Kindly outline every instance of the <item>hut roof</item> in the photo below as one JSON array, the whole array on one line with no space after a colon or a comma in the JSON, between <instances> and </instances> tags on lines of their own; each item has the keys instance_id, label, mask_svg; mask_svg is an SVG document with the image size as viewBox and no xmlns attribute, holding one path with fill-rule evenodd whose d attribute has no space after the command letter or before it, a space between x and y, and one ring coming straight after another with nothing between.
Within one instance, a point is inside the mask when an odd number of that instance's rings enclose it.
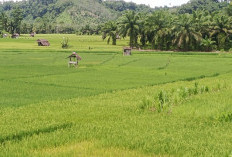
<instances>
[{"instance_id":1,"label":"hut roof","mask_svg":"<svg viewBox=\"0 0 232 157\"><path fill-rule=\"evenodd\" d=\"M13 33L11 37L14 38L18 38L19 36L19 34L18 33L14 33L14 35Z\"/></svg>"},{"instance_id":2,"label":"hut roof","mask_svg":"<svg viewBox=\"0 0 232 157\"><path fill-rule=\"evenodd\" d=\"M48 40L44 39L38 39L37 42L40 43L41 46L50 46L50 42L49 44Z\"/></svg>"},{"instance_id":3,"label":"hut roof","mask_svg":"<svg viewBox=\"0 0 232 157\"><path fill-rule=\"evenodd\" d=\"M79 60L83 59L77 54L73 54L68 57L69 58L77 58Z\"/></svg>"},{"instance_id":4,"label":"hut roof","mask_svg":"<svg viewBox=\"0 0 232 157\"><path fill-rule=\"evenodd\" d=\"M122 49L127 50L131 50L133 49L129 47L125 47Z\"/></svg>"}]
</instances>

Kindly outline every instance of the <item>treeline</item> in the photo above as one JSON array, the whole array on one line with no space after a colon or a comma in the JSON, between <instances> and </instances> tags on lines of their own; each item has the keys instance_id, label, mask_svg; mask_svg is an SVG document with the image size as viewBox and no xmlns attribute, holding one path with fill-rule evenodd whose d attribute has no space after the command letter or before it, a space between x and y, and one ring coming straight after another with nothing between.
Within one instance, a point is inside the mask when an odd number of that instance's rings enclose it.
<instances>
[{"instance_id":1,"label":"treeline","mask_svg":"<svg viewBox=\"0 0 232 157\"><path fill-rule=\"evenodd\" d=\"M117 17L121 16L123 11L128 10L141 11L146 12L150 12L153 10L149 7L144 5L138 5L134 3L130 3L122 1L113 1L91 0L30 0L24 0L19 2L7 1L0 4L0 13L4 13L4 16L8 18L9 20L13 18L12 13L16 8L20 8L22 14L23 20L21 21L20 30L21 32L16 33L29 33L32 31L38 33L73 33L77 32L81 34L99 34L100 32L99 26L107 21L117 19Z\"/></svg>"},{"instance_id":2,"label":"treeline","mask_svg":"<svg viewBox=\"0 0 232 157\"><path fill-rule=\"evenodd\" d=\"M90 18L89 13L90 15L89 9L81 11L82 9L78 10L73 10L69 3L75 6L75 1L45 0L28 0L30 1L20 2L21 7L12 7L10 6L16 3L11 2L3 4L0 10L9 10L0 13L0 34L11 33L9 34L20 33L28 34L32 32L41 33L67 33L86 34L90 35L95 34L102 34L103 39L107 39L107 42L116 45L117 39L129 36L130 38L129 46L139 48L148 49L171 50L194 51L230 50L232 43L232 3L229 4L228 1L208 0L190 0L190 2L178 8L177 7L171 8L156 8L155 12L147 11L134 11L140 8L142 10L143 6L138 7L128 11L122 11L123 15L116 20L114 18L110 22L105 14L102 23L100 17L103 13L96 9L95 11L94 18ZM93 4L99 5L98 9L102 7L102 4L107 5L111 5L115 11L120 8L121 4L128 3L120 1L114 3L108 1L104 2L100 0L95 0ZM42 6L33 12L29 6L36 6L36 4ZM83 1L80 5L78 2L78 6L83 8L87 7L87 3ZM83 15L83 17L76 20L85 24L79 25L77 24L74 17L78 17ZM122 10L130 6L130 4L123 7ZM58 19L54 20L57 15L59 15ZM27 9L23 8L27 5ZM104 14L108 13L108 9ZM62 16L58 14L62 12ZM68 16L72 14L72 18ZM68 22L73 18L72 22ZM66 10L65 13L61 11Z\"/></svg>"},{"instance_id":3,"label":"treeline","mask_svg":"<svg viewBox=\"0 0 232 157\"><path fill-rule=\"evenodd\" d=\"M0 13L0 36L1 36L6 33L14 34L16 32L21 32L21 23L23 19L22 12L22 10L18 8L16 8L12 11L11 16L11 18L9 18L6 14L2 13Z\"/></svg>"},{"instance_id":4,"label":"treeline","mask_svg":"<svg viewBox=\"0 0 232 157\"><path fill-rule=\"evenodd\" d=\"M153 9L146 5L140 4L142 5L137 5L136 3L130 2L126 2L122 0L108 0L101 2L107 7L113 10L120 12L128 10L138 11L141 12L141 11L146 12L150 12L154 10L155 9Z\"/></svg>"},{"instance_id":5,"label":"treeline","mask_svg":"<svg viewBox=\"0 0 232 157\"><path fill-rule=\"evenodd\" d=\"M107 39L107 43L112 42L113 45L116 45L117 38L120 36L124 38L125 37L130 36L130 47L133 47L147 49L172 50L193 51L202 51L223 50L227 51L232 48L232 2L229 6L227 2L222 2L210 0L212 5L218 4L217 6L224 5L223 9L212 11L206 9L204 10L196 8L196 10L191 10L190 12L186 12L180 13L184 10L184 6L176 13L174 13L169 10L160 10L156 11L151 14L137 13L133 11L128 11L121 17L116 21L110 21L106 23L102 28L103 36L102 34L103 39ZM188 5L184 5L188 7L191 2L205 2L205 0L198 0L196 1L191 1ZM211 6L207 6L210 8Z\"/></svg>"}]
</instances>

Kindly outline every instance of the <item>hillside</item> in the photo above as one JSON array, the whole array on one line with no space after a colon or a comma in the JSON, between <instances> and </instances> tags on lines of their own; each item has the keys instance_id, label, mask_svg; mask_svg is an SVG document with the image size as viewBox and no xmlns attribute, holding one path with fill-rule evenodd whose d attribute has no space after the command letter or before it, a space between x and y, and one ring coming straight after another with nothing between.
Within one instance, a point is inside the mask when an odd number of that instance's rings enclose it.
<instances>
[{"instance_id":1,"label":"hillside","mask_svg":"<svg viewBox=\"0 0 232 157\"><path fill-rule=\"evenodd\" d=\"M85 28L89 28L95 29L100 24L110 20L113 20L120 16L123 11L128 10L149 11L153 10L147 6L143 5L137 5L134 3L127 3L123 1L112 1L90 0L27 0L29 1L15 2L17 3L11 2L6 2L0 5L0 12L2 11L7 13L10 16L12 9L17 6L23 10L23 14L24 18L23 23L29 27L34 24L33 28L36 32L36 30L45 30L40 32L43 33L52 33L57 32L64 33L79 30ZM54 29L49 29L50 32L47 31L47 28L52 28Z\"/></svg>"}]
</instances>

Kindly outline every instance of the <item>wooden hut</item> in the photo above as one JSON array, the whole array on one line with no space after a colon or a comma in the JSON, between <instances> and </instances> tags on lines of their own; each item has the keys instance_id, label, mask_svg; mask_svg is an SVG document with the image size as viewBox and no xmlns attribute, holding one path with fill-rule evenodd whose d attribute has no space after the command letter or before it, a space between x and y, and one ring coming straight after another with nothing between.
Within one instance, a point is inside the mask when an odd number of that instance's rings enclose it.
<instances>
[{"instance_id":1,"label":"wooden hut","mask_svg":"<svg viewBox=\"0 0 232 157\"><path fill-rule=\"evenodd\" d=\"M13 33L15 34L12 34L11 38L19 38L20 35L17 33Z\"/></svg>"},{"instance_id":2,"label":"wooden hut","mask_svg":"<svg viewBox=\"0 0 232 157\"><path fill-rule=\"evenodd\" d=\"M37 40L38 46L50 46L50 42L49 44L48 40L44 39L39 39Z\"/></svg>"},{"instance_id":3,"label":"wooden hut","mask_svg":"<svg viewBox=\"0 0 232 157\"><path fill-rule=\"evenodd\" d=\"M123 54L124 56L128 56L132 55L131 50L132 52L132 49L128 47L124 47L123 50Z\"/></svg>"},{"instance_id":4,"label":"wooden hut","mask_svg":"<svg viewBox=\"0 0 232 157\"><path fill-rule=\"evenodd\" d=\"M69 58L68 65L69 68L72 64L73 65L76 67L78 66L78 60L79 62L82 58L75 52L73 52L72 55L71 55L67 58Z\"/></svg>"}]
</instances>

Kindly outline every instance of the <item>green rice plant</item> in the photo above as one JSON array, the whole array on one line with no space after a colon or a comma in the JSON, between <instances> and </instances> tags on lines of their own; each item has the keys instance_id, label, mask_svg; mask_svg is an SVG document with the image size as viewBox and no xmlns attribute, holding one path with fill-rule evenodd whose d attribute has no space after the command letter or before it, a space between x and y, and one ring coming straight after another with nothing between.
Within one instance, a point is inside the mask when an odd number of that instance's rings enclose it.
<instances>
[{"instance_id":1,"label":"green rice plant","mask_svg":"<svg viewBox=\"0 0 232 157\"><path fill-rule=\"evenodd\" d=\"M194 87L194 95L197 95L198 93L198 84L199 83L195 82Z\"/></svg>"},{"instance_id":2,"label":"green rice plant","mask_svg":"<svg viewBox=\"0 0 232 157\"><path fill-rule=\"evenodd\" d=\"M162 90L158 93L158 110L157 108L158 112L166 111L172 104L171 105L171 101L170 97L171 97L168 92L166 92Z\"/></svg>"},{"instance_id":3,"label":"green rice plant","mask_svg":"<svg viewBox=\"0 0 232 157\"><path fill-rule=\"evenodd\" d=\"M219 117L219 119L220 121L225 122L232 122L232 113L225 113L223 114Z\"/></svg>"},{"instance_id":4,"label":"green rice plant","mask_svg":"<svg viewBox=\"0 0 232 157\"><path fill-rule=\"evenodd\" d=\"M180 96L182 99L186 99L188 97L189 93L188 91L189 91L187 87L183 88L182 86L180 89Z\"/></svg>"},{"instance_id":5,"label":"green rice plant","mask_svg":"<svg viewBox=\"0 0 232 157\"><path fill-rule=\"evenodd\" d=\"M217 85L217 90L220 91L221 89L221 84L219 82Z\"/></svg>"},{"instance_id":6,"label":"green rice plant","mask_svg":"<svg viewBox=\"0 0 232 157\"><path fill-rule=\"evenodd\" d=\"M200 93L203 94L205 92L206 88L205 86L201 86L200 89Z\"/></svg>"},{"instance_id":7,"label":"green rice plant","mask_svg":"<svg viewBox=\"0 0 232 157\"><path fill-rule=\"evenodd\" d=\"M0 156L76 156L80 154L86 156L184 156L226 156L232 149L231 134L232 127L230 123L232 106L232 95L231 91L232 77L231 71L232 67L231 61L232 55L227 53L220 56L216 53L199 53L193 52L189 53L171 52L145 52L135 51L132 57L122 57L122 47L127 45L128 39L121 39L116 46L109 45L101 40L101 36L52 35L37 34L37 38L48 39L51 43L51 47L38 47L34 39L21 38L17 40L5 39L0 39ZM69 47L65 49L61 48L60 42L63 36L70 38L70 43L82 58L78 69L67 68L67 58L73 50ZM173 62L165 71L156 69L163 66L171 53ZM213 92L217 82L221 82L220 92ZM197 87L198 94L194 96L195 82L199 83ZM221 124L217 117L224 117L221 122L230 122ZM95 49L89 50L89 44ZM136 110L141 112L134 112L136 104ZM222 116L223 111L228 111ZM211 75L217 73L221 75ZM168 113L173 113L170 117Z\"/></svg>"},{"instance_id":8,"label":"green rice plant","mask_svg":"<svg viewBox=\"0 0 232 157\"><path fill-rule=\"evenodd\" d=\"M209 92L210 90L208 86L205 86L205 92Z\"/></svg>"},{"instance_id":9,"label":"green rice plant","mask_svg":"<svg viewBox=\"0 0 232 157\"><path fill-rule=\"evenodd\" d=\"M223 89L228 89L229 87L229 86L225 80L223 83Z\"/></svg>"},{"instance_id":10,"label":"green rice plant","mask_svg":"<svg viewBox=\"0 0 232 157\"><path fill-rule=\"evenodd\" d=\"M154 99L153 101L152 99L148 97L144 97L142 100L142 101L139 106L139 108L143 110L148 109L152 107L154 103Z\"/></svg>"},{"instance_id":11,"label":"green rice plant","mask_svg":"<svg viewBox=\"0 0 232 157\"><path fill-rule=\"evenodd\" d=\"M173 93L172 96L172 101L173 105L177 105L181 102L181 98L179 94L180 93Z\"/></svg>"},{"instance_id":12,"label":"green rice plant","mask_svg":"<svg viewBox=\"0 0 232 157\"><path fill-rule=\"evenodd\" d=\"M188 89L188 96L190 96L194 95L194 89L190 88L186 88Z\"/></svg>"}]
</instances>

